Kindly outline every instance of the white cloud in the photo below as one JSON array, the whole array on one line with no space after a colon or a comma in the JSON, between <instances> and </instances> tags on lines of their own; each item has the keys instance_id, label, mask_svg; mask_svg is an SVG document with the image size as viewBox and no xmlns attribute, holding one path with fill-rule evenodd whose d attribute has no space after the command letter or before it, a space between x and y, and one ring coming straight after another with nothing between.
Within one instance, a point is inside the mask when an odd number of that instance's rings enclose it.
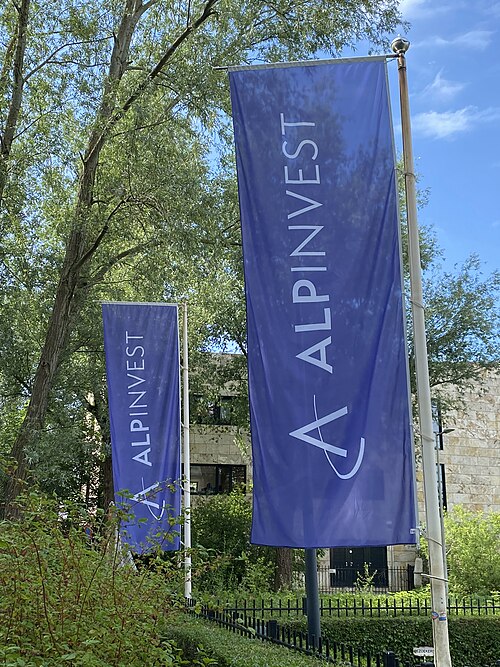
<instances>
[{"instance_id":1,"label":"white cloud","mask_svg":"<svg viewBox=\"0 0 500 667\"><path fill-rule=\"evenodd\" d=\"M434 0L401 0L399 7L404 19L420 19L432 17L438 14L446 13L450 10L450 6L445 4L439 4Z\"/></svg>"},{"instance_id":2,"label":"white cloud","mask_svg":"<svg viewBox=\"0 0 500 667\"><path fill-rule=\"evenodd\" d=\"M487 49L491 42L495 31L481 30L473 30L461 34L451 39L446 39L439 36L434 36L426 40L415 45L419 47L423 46L428 47L464 48L479 51L483 51Z\"/></svg>"},{"instance_id":3,"label":"white cloud","mask_svg":"<svg viewBox=\"0 0 500 667\"><path fill-rule=\"evenodd\" d=\"M399 7L401 12L402 12L403 16L408 17L413 16L421 10L426 4L426 0L401 0Z\"/></svg>"},{"instance_id":4,"label":"white cloud","mask_svg":"<svg viewBox=\"0 0 500 667\"><path fill-rule=\"evenodd\" d=\"M491 108L480 111L477 107L469 106L458 110L439 113L440 112L431 111L417 114L412 121L413 131L429 138L436 139L450 138L458 134L470 131L481 124L500 120L500 108Z\"/></svg>"},{"instance_id":5,"label":"white cloud","mask_svg":"<svg viewBox=\"0 0 500 667\"><path fill-rule=\"evenodd\" d=\"M485 8L484 13L489 17L500 17L500 2L497 2L491 5L490 4Z\"/></svg>"},{"instance_id":6,"label":"white cloud","mask_svg":"<svg viewBox=\"0 0 500 667\"><path fill-rule=\"evenodd\" d=\"M430 84L422 91L421 96L424 97L430 96L441 101L449 101L464 89L465 83L455 82L443 78L442 74L443 70L441 71L437 73L432 83Z\"/></svg>"}]
</instances>

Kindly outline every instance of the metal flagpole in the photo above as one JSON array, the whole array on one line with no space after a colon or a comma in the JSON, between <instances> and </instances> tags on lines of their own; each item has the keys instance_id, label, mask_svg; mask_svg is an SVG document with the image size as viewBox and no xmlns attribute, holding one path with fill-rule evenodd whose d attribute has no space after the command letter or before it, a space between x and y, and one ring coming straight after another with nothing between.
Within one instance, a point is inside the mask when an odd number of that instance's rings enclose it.
<instances>
[{"instance_id":1,"label":"metal flagpole","mask_svg":"<svg viewBox=\"0 0 500 667\"><path fill-rule=\"evenodd\" d=\"M317 550L314 548L305 548L305 575L306 597L306 609L307 617L309 642L313 645L316 650L319 646L319 642L321 637L320 609L318 585L317 566Z\"/></svg>"},{"instance_id":2,"label":"metal flagpole","mask_svg":"<svg viewBox=\"0 0 500 667\"><path fill-rule=\"evenodd\" d=\"M399 37L392 42L392 48L398 59L405 181L412 313L414 337L418 405L419 409L420 432L422 444L422 459L426 516L426 526L429 554L429 574L431 586L433 635L436 667L451 667L448 630L445 571L443 558L442 539L439 510L437 477L435 461L435 442L433 427L425 325L417 217L416 189L411 134L409 100L405 54L410 45L408 41Z\"/></svg>"},{"instance_id":3,"label":"metal flagpole","mask_svg":"<svg viewBox=\"0 0 500 667\"><path fill-rule=\"evenodd\" d=\"M184 538L185 560L185 597L190 599L192 591L191 562L191 524L190 509L191 505L190 462L189 397L189 376L188 353L187 310L187 303L183 303L183 308L183 447L184 481Z\"/></svg>"}]
</instances>

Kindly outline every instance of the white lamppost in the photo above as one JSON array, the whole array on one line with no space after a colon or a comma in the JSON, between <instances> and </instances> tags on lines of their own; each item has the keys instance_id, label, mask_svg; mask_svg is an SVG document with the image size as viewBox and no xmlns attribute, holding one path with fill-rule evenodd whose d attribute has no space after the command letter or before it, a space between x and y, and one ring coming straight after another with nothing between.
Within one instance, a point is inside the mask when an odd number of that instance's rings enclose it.
<instances>
[{"instance_id":1,"label":"white lamppost","mask_svg":"<svg viewBox=\"0 0 500 667\"><path fill-rule=\"evenodd\" d=\"M427 533L432 604L432 618L435 658L436 667L451 667L447 613L447 601L443 555L435 457L435 442L433 426L424 311L417 215L416 184L412 145L409 100L405 54L411 44L405 39L399 37L392 42L392 50L397 55L400 90L400 96L406 200L411 294L417 388L422 456Z\"/></svg>"}]
</instances>

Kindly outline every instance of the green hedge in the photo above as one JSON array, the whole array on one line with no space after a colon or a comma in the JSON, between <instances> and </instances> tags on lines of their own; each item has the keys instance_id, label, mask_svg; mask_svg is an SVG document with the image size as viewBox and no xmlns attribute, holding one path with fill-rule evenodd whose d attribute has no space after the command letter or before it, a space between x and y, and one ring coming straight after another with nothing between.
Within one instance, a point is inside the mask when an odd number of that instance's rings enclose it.
<instances>
[{"instance_id":1,"label":"green hedge","mask_svg":"<svg viewBox=\"0 0 500 667\"><path fill-rule=\"evenodd\" d=\"M183 619L176 619L176 623L167 627L165 639L172 640L182 649L184 658L194 665L202 664L201 656L206 656L215 660L218 667L325 667L325 662L286 648L263 642L259 640L240 636L217 626L211 622L187 617Z\"/></svg>"},{"instance_id":2,"label":"green hedge","mask_svg":"<svg viewBox=\"0 0 500 667\"><path fill-rule=\"evenodd\" d=\"M322 638L354 646L365 652L378 653L385 651L393 651L402 661L412 658L413 648L419 646L432 646L432 620L428 617L419 616L409 617L400 616L395 618L364 618L360 617L340 618L322 618ZM460 667L491 664L500 659L500 617L454 617L449 619L450 650L454 667ZM303 619L290 622L291 627L305 631L307 621Z\"/></svg>"}]
</instances>

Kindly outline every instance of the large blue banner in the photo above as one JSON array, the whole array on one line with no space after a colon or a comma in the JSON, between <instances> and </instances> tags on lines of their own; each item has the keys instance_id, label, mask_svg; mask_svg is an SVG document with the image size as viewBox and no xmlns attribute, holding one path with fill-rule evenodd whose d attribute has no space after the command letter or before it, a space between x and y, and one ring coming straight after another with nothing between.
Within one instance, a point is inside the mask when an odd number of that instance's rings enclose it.
<instances>
[{"instance_id":1,"label":"large blue banner","mask_svg":"<svg viewBox=\"0 0 500 667\"><path fill-rule=\"evenodd\" d=\"M180 512L180 375L178 331L178 313L176 305L119 303L106 303L102 305L112 449L113 478L117 505L126 509L131 517L124 522L123 541L133 550L141 554L160 545L163 550L179 549L179 525L170 525Z\"/></svg>"},{"instance_id":2,"label":"large blue banner","mask_svg":"<svg viewBox=\"0 0 500 667\"><path fill-rule=\"evenodd\" d=\"M252 541L259 544L296 547L377 546L416 542L413 462L394 155L385 58L258 68L230 68L230 79L237 159L247 305L249 382L254 475Z\"/></svg>"}]
</instances>

